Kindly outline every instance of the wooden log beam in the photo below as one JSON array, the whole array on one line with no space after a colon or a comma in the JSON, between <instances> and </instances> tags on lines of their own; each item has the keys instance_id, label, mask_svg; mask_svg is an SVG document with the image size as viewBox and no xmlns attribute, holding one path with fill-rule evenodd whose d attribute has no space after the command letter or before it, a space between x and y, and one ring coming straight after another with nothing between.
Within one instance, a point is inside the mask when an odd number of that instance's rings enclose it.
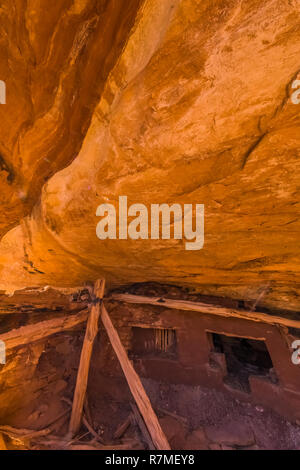
<instances>
[{"instance_id":1,"label":"wooden log beam","mask_svg":"<svg viewBox=\"0 0 300 470\"><path fill-rule=\"evenodd\" d=\"M98 322L100 314L100 302L96 302L92 307L89 316L85 336L81 353L80 361L77 378L73 401L72 413L69 428L69 434L72 438L77 434L80 428L81 424L86 391L87 387L90 364L94 341L98 332ZM105 280L97 280L94 287L94 294L97 300L103 300L105 285Z\"/></svg>"},{"instance_id":2,"label":"wooden log beam","mask_svg":"<svg viewBox=\"0 0 300 470\"><path fill-rule=\"evenodd\" d=\"M105 328L113 348L117 356L127 381L132 394L135 400L156 449L161 450L170 450L170 446L164 433L162 430L157 417L153 409L149 399L146 393L139 377L135 371L128 357L125 349L121 342L117 331L113 325L108 313L103 303L101 304L101 319Z\"/></svg>"},{"instance_id":3,"label":"wooden log beam","mask_svg":"<svg viewBox=\"0 0 300 470\"><path fill-rule=\"evenodd\" d=\"M144 304L173 309L180 310L195 311L204 314L215 315L225 317L232 317L250 321L268 323L266 324L285 326L295 328L300 328L300 321L259 312L253 311L246 311L224 307L216 305L197 302L156 297L150 297L126 294L111 294L110 299L121 302L136 304Z\"/></svg>"},{"instance_id":4,"label":"wooden log beam","mask_svg":"<svg viewBox=\"0 0 300 470\"><path fill-rule=\"evenodd\" d=\"M120 439L125 433L127 429L128 429L132 422L133 418L132 414L130 414L126 419L117 429L114 434L113 438L116 439Z\"/></svg>"},{"instance_id":5,"label":"wooden log beam","mask_svg":"<svg viewBox=\"0 0 300 470\"><path fill-rule=\"evenodd\" d=\"M38 341L60 332L69 330L85 322L88 317L88 308L75 314L70 314L47 320L15 329L3 334L0 334L0 340L5 343L6 351Z\"/></svg>"},{"instance_id":6,"label":"wooden log beam","mask_svg":"<svg viewBox=\"0 0 300 470\"><path fill-rule=\"evenodd\" d=\"M131 407L133 412L134 419L136 423L139 428L144 440L145 441L147 445L149 450L155 450L151 437L145 424L143 419L140 414L138 409L135 404L131 403Z\"/></svg>"}]
</instances>

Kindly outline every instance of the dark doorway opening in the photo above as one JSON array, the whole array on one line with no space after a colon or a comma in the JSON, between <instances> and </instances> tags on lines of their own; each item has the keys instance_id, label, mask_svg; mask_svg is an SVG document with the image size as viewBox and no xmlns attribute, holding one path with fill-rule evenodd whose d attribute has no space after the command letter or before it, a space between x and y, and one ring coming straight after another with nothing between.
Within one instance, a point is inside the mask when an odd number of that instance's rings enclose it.
<instances>
[{"instance_id":1,"label":"dark doorway opening","mask_svg":"<svg viewBox=\"0 0 300 470\"><path fill-rule=\"evenodd\" d=\"M254 375L267 377L273 382L277 381L276 375L273 366L272 360L264 340L255 340L246 338L234 337L224 335L215 333L211 333L212 345L215 352L224 354L227 368L227 375L224 379L224 383L234 388L250 393L249 376Z\"/></svg>"}]
</instances>

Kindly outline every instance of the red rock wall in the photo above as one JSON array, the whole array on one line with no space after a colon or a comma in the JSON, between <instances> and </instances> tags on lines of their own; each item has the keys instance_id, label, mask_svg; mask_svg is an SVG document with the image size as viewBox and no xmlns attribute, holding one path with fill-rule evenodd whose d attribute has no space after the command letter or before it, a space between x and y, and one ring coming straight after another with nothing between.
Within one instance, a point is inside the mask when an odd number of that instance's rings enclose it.
<instances>
[{"instance_id":1,"label":"red rock wall","mask_svg":"<svg viewBox=\"0 0 300 470\"><path fill-rule=\"evenodd\" d=\"M291 360L292 352L291 346L294 336L288 333L285 329L270 325L250 321L205 315L193 312L182 312L159 307L126 305L118 303L112 303L108 307L112 320L118 331L121 339L128 352L132 349L132 327L167 328L176 329L178 358L174 359L166 359L143 356L133 361L136 369L141 376L167 382L200 385L221 389L243 400L251 400L255 403L260 403L273 409L292 420L300 419L300 366L294 365ZM225 385L223 380L226 375L226 369L225 360L219 357L219 367L213 367L210 362L214 355L209 335L212 332L232 336L250 338L264 341L271 357L278 380L277 385L267 378L254 376L249 378L251 391L250 395L232 388ZM93 367L99 367L103 373L112 376L122 376L122 372L105 332L101 329L99 342L93 361Z\"/></svg>"}]
</instances>

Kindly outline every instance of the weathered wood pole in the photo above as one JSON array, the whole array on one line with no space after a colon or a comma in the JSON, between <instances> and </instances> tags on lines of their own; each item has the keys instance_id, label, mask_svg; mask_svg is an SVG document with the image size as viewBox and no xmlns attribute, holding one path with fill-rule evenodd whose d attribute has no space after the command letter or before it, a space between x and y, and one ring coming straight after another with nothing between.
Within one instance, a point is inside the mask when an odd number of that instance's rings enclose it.
<instances>
[{"instance_id":1,"label":"weathered wood pole","mask_svg":"<svg viewBox=\"0 0 300 470\"><path fill-rule=\"evenodd\" d=\"M88 319L81 355L73 401L72 412L69 427L69 434L72 438L77 434L80 428L81 424L86 391L87 387L90 364L94 341L98 332L98 323L101 310L100 305L104 295L105 284L105 280L97 280L94 287L95 302L91 309Z\"/></svg>"}]
</instances>

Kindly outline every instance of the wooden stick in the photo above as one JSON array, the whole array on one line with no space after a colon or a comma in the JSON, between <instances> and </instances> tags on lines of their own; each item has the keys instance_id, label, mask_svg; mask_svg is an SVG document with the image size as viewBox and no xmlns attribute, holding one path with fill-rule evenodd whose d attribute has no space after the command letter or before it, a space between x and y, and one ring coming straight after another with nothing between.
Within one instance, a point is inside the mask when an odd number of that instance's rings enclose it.
<instances>
[{"instance_id":1,"label":"wooden stick","mask_svg":"<svg viewBox=\"0 0 300 470\"><path fill-rule=\"evenodd\" d=\"M81 424L83 408L87 385L91 357L95 338L98 332L98 322L100 314L100 303L97 303L92 306L88 321L80 359L80 363L77 378L73 402L72 413L69 428L69 433L72 438L78 433ZM97 280L95 284L94 291L96 298L103 300L105 285L105 280Z\"/></svg>"},{"instance_id":2,"label":"wooden stick","mask_svg":"<svg viewBox=\"0 0 300 470\"><path fill-rule=\"evenodd\" d=\"M55 425L64 418L65 418L69 415L70 411L69 409L64 411L49 423L48 422L47 428L51 428L51 429L55 428ZM63 420L63 424L65 421L66 420Z\"/></svg>"},{"instance_id":3,"label":"wooden stick","mask_svg":"<svg viewBox=\"0 0 300 470\"><path fill-rule=\"evenodd\" d=\"M133 417L132 417L131 413L126 419L117 429L114 434L113 438L116 439L120 439L124 434L132 422Z\"/></svg>"},{"instance_id":4,"label":"wooden stick","mask_svg":"<svg viewBox=\"0 0 300 470\"><path fill-rule=\"evenodd\" d=\"M6 347L6 351L43 339L60 332L71 329L85 322L88 317L88 308L76 314L71 314L60 317L47 320L38 323L12 330L6 333L0 335L0 340L4 342Z\"/></svg>"},{"instance_id":5,"label":"wooden stick","mask_svg":"<svg viewBox=\"0 0 300 470\"><path fill-rule=\"evenodd\" d=\"M92 436L98 441L102 444L104 444L104 442L103 440L93 428L89 423L89 422L85 416L83 414L82 420L84 425Z\"/></svg>"},{"instance_id":6,"label":"wooden stick","mask_svg":"<svg viewBox=\"0 0 300 470\"><path fill-rule=\"evenodd\" d=\"M168 416L172 417L180 421L185 425L189 424L188 423L188 420L185 418L181 416L176 414L176 413L171 412L168 410L162 408L158 408L158 412L159 411L164 414Z\"/></svg>"},{"instance_id":7,"label":"wooden stick","mask_svg":"<svg viewBox=\"0 0 300 470\"><path fill-rule=\"evenodd\" d=\"M92 434L95 439L101 443L104 444L104 442L103 440L93 428L93 427L90 423L92 422L87 418L85 408L85 406L84 404L82 418L82 422L87 429L89 434ZM65 397L63 397L62 400L71 406L72 409L73 405L72 401ZM73 442L73 441L74 440L70 441ZM84 403L85 404L85 400Z\"/></svg>"},{"instance_id":8,"label":"wooden stick","mask_svg":"<svg viewBox=\"0 0 300 470\"><path fill-rule=\"evenodd\" d=\"M128 443L115 445L108 446L110 445L104 445L93 443L95 444L73 444L68 447L68 450L88 450L97 451L101 450L106 451L130 450L132 450L134 440L132 443ZM138 447L134 447L133 451L134 450L138 450ZM137 441L136 444L138 444Z\"/></svg>"},{"instance_id":9,"label":"wooden stick","mask_svg":"<svg viewBox=\"0 0 300 470\"><path fill-rule=\"evenodd\" d=\"M145 441L148 446L149 450L155 450L151 437L143 420L136 405L132 404L131 405L135 421L140 430Z\"/></svg>"},{"instance_id":10,"label":"wooden stick","mask_svg":"<svg viewBox=\"0 0 300 470\"><path fill-rule=\"evenodd\" d=\"M105 328L111 343L119 361L128 383L130 389L147 427L155 447L159 450L170 450L170 447L166 437L161 428L159 422L148 397L141 382L139 377L135 371L120 340L118 333L112 323L104 304L102 302L101 311L101 319Z\"/></svg>"},{"instance_id":11,"label":"wooden stick","mask_svg":"<svg viewBox=\"0 0 300 470\"><path fill-rule=\"evenodd\" d=\"M48 427L38 431L36 430L14 428L10 426L1 426L0 429L0 433L7 435L12 438L15 439L32 439L50 434L52 431L52 429Z\"/></svg>"},{"instance_id":12,"label":"wooden stick","mask_svg":"<svg viewBox=\"0 0 300 470\"><path fill-rule=\"evenodd\" d=\"M141 296L126 294L112 294L110 298L117 301L136 304L147 304L165 308L181 310L195 311L200 313L225 317L232 317L255 322L263 322L268 324L286 326L296 328L300 328L300 321L282 317L267 314L259 312L254 312L228 308L217 305L189 301L168 299L166 298Z\"/></svg>"}]
</instances>

